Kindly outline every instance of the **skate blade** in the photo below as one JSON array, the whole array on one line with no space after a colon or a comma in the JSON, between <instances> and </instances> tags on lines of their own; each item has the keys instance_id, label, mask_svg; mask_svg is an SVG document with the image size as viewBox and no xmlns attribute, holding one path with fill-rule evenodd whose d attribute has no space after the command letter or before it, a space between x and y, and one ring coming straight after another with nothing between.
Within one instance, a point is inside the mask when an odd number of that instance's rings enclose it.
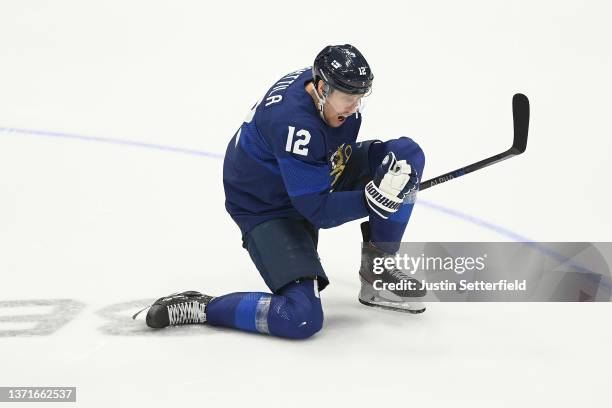
<instances>
[{"instance_id":1,"label":"skate blade","mask_svg":"<svg viewBox=\"0 0 612 408\"><path fill-rule=\"evenodd\" d=\"M390 306L378 303L374 303L366 301L358 297L359 302L364 305L377 308L398 312L414 314L418 314L423 313L426 309L425 305L424 307L417 309L412 309Z\"/></svg>"}]
</instances>

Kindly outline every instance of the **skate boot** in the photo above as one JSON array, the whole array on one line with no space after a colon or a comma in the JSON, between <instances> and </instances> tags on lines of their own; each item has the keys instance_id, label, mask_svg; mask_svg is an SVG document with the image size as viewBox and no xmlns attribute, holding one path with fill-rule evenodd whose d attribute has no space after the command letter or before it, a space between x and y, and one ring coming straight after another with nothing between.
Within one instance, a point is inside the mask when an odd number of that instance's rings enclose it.
<instances>
[{"instance_id":1,"label":"skate boot","mask_svg":"<svg viewBox=\"0 0 612 408\"><path fill-rule=\"evenodd\" d=\"M206 307L213 298L196 291L187 291L185 292L172 294L161 298L154 302L148 309L146 317L146 324L152 328L162 328L170 326L189 324L201 324L206 322ZM142 312L148 308L145 308L133 316L134 320Z\"/></svg>"},{"instance_id":2,"label":"skate boot","mask_svg":"<svg viewBox=\"0 0 612 408\"><path fill-rule=\"evenodd\" d=\"M382 273L374 273L374 258L390 258L394 255L386 253L372 244L370 238L371 237L369 223L364 221L361 225L363 240L360 271L361 289L359 295L359 301L365 305L396 311L412 313L421 313L425 311L425 305L417 300L426 295L426 290L420 288L422 283L393 266L388 269L384 264L378 267L383 269Z\"/></svg>"}]
</instances>

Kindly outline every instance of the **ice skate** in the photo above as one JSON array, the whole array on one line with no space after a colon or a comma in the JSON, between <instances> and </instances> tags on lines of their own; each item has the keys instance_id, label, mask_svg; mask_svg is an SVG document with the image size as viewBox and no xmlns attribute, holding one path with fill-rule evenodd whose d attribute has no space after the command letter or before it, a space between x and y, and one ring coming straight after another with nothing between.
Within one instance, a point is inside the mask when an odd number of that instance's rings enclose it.
<instances>
[{"instance_id":1,"label":"ice skate","mask_svg":"<svg viewBox=\"0 0 612 408\"><path fill-rule=\"evenodd\" d=\"M146 324L152 328L162 328L170 326L189 324L202 324L206 322L206 307L213 298L196 291L187 291L185 292L172 294L161 298L154 302L151 306L140 311L133 316L135 320L139 314L148 309L146 316Z\"/></svg>"},{"instance_id":2,"label":"ice skate","mask_svg":"<svg viewBox=\"0 0 612 408\"><path fill-rule=\"evenodd\" d=\"M426 296L426 290L421 288L421 283L417 280L394 267L389 268L382 266L382 273L374 273L374 258L387 257L391 256L373 245L370 241L370 231L368 221L361 224L364 243L362 249L360 274L361 288L359 295L359 300L362 304L400 312L415 313L421 313L425 311L425 305L417 299Z\"/></svg>"}]
</instances>

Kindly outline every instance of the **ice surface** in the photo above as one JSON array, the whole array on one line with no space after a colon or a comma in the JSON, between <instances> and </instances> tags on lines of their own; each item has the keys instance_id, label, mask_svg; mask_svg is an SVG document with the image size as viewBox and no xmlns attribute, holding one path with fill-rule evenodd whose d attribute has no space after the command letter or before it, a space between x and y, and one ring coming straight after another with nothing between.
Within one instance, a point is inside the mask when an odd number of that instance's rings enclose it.
<instances>
[{"instance_id":1,"label":"ice surface","mask_svg":"<svg viewBox=\"0 0 612 408\"><path fill-rule=\"evenodd\" d=\"M310 64L317 51L328 43L352 42L365 53L377 77L361 132L361 139L412 136L427 152L425 179L506 149L511 141L511 95L523 91L533 102L529 149L519 157L423 192L404 239L419 241L492 241L513 239L506 231L540 241L610 241L610 190L601 186L602 176L610 174L611 124L607 119L611 81L609 6L599 2L499 2L495 1L322 4L324 19L311 14L315 4L171 2L2 2L0 9L0 241L0 386L77 386L78 407L215 405L222 406L432 406L447 407L538 406L603 406L609 398L612 333L609 304L430 304L425 314L415 316L371 309L357 303L360 234L357 222L321 233L320 253L332 283L323 293L325 328L308 341L289 341L209 327L184 327L152 332L128 317L149 301L177 290L200 290L213 295L266 288L240 243L239 231L224 210L220 154L251 105L271 82L290 70ZM136 142L141 145L68 137L57 133ZM466 215L462 217L439 211L438 205Z\"/></svg>"}]
</instances>

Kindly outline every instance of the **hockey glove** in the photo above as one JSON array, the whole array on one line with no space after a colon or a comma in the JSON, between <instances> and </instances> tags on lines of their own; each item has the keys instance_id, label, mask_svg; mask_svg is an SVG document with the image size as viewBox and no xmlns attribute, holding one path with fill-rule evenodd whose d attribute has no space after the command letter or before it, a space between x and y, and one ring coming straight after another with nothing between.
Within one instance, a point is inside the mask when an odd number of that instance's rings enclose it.
<instances>
[{"instance_id":1,"label":"hockey glove","mask_svg":"<svg viewBox=\"0 0 612 408\"><path fill-rule=\"evenodd\" d=\"M418 188L418 176L415 170L404 160L397 161L393 152L389 152L385 157L380 165L377 169L373 180L368 183L365 188L365 194L367 203L371 210L383 218L386 219L399 209L406 195Z\"/></svg>"}]
</instances>

